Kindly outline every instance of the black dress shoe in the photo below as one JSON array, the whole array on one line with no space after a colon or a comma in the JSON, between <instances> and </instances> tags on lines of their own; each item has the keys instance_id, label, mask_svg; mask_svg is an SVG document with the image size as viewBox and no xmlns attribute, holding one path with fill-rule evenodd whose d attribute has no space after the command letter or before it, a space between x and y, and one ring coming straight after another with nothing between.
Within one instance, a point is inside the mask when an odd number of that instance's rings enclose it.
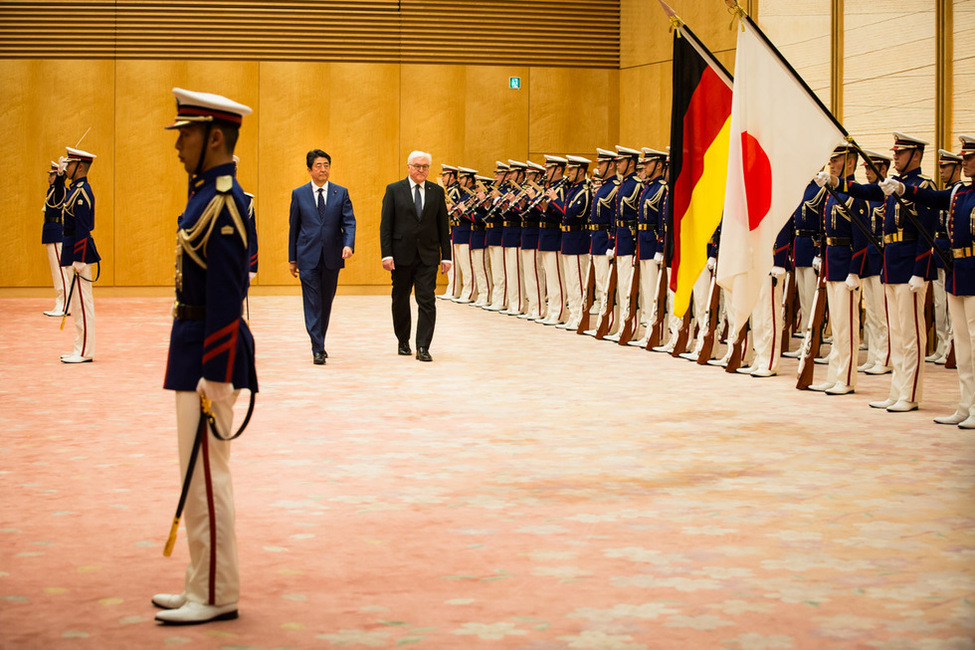
<instances>
[{"instance_id":1,"label":"black dress shoe","mask_svg":"<svg viewBox=\"0 0 975 650\"><path fill-rule=\"evenodd\" d=\"M400 343L398 347L398 354L406 356L411 354L411 350L409 344Z\"/></svg>"},{"instance_id":2,"label":"black dress shoe","mask_svg":"<svg viewBox=\"0 0 975 650\"><path fill-rule=\"evenodd\" d=\"M323 365L327 362L325 360L327 356L325 352L314 353L313 362L316 365Z\"/></svg>"},{"instance_id":3,"label":"black dress shoe","mask_svg":"<svg viewBox=\"0 0 975 650\"><path fill-rule=\"evenodd\" d=\"M433 360L431 356L426 348L418 348L416 354L416 359L422 361L426 362L430 362Z\"/></svg>"}]
</instances>

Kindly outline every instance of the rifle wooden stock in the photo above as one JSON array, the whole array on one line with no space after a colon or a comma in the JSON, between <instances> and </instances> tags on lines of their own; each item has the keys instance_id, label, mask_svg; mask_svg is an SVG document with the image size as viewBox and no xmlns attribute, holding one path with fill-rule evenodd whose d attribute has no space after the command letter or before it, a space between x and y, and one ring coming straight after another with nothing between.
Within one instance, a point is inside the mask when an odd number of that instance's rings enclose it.
<instances>
[{"instance_id":1,"label":"rifle wooden stock","mask_svg":"<svg viewBox=\"0 0 975 650\"><path fill-rule=\"evenodd\" d=\"M676 341L670 356L677 357L687 351L687 344L691 334L691 323L694 306L692 297L683 317L680 324Z\"/></svg>"},{"instance_id":2,"label":"rifle wooden stock","mask_svg":"<svg viewBox=\"0 0 975 650\"><path fill-rule=\"evenodd\" d=\"M747 333L747 321L740 329L733 344L730 356L727 364L725 368L725 372L730 373L736 372L741 365Z\"/></svg>"},{"instance_id":3,"label":"rifle wooden stock","mask_svg":"<svg viewBox=\"0 0 975 650\"><path fill-rule=\"evenodd\" d=\"M934 282L928 282L927 290L925 296L924 310L925 330L927 332L926 349L925 355L930 355L936 350L937 344L937 338L936 323L934 305Z\"/></svg>"},{"instance_id":4,"label":"rifle wooden stock","mask_svg":"<svg viewBox=\"0 0 975 650\"><path fill-rule=\"evenodd\" d=\"M812 312L807 327L800 354L796 389L805 390L812 384L814 369L814 359L820 347L822 329L826 314L826 301L825 268L820 273L819 279L813 301Z\"/></svg>"},{"instance_id":5,"label":"rifle wooden stock","mask_svg":"<svg viewBox=\"0 0 975 650\"><path fill-rule=\"evenodd\" d=\"M576 333L581 335L585 333L589 328L591 317L590 311L594 303L595 293L595 264L590 259L589 270L585 290L583 298L581 315L579 327L577 328Z\"/></svg>"},{"instance_id":6,"label":"rifle wooden stock","mask_svg":"<svg viewBox=\"0 0 975 650\"><path fill-rule=\"evenodd\" d=\"M615 311L614 306L617 283L617 262L615 256L610 261L610 268L609 277L605 291L606 301L606 307L605 312L600 314L600 318L595 336L596 340L602 340L608 332L611 326Z\"/></svg>"},{"instance_id":7,"label":"rifle wooden stock","mask_svg":"<svg viewBox=\"0 0 975 650\"><path fill-rule=\"evenodd\" d=\"M948 345L948 351L945 358L945 363L944 365L946 369L956 369L957 367L955 352L955 348L953 338L950 338Z\"/></svg>"},{"instance_id":8,"label":"rifle wooden stock","mask_svg":"<svg viewBox=\"0 0 975 650\"><path fill-rule=\"evenodd\" d=\"M712 269L709 291L709 299L707 312L705 320L705 333L702 342L702 346L697 359L697 363L701 365L706 365L713 355L713 349L718 321L719 315L719 306L720 290L717 285L715 272Z\"/></svg>"},{"instance_id":9,"label":"rifle wooden stock","mask_svg":"<svg viewBox=\"0 0 975 650\"><path fill-rule=\"evenodd\" d=\"M650 326L651 330L645 350L650 350L660 345L663 327L666 317L668 277L667 268L665 265L661 264L658 270L657 287L655 298L655 317L653 322Z\"/></svg>"},{"instance_id":10,"label":"rifle wooden stock","mask_svg":"<svg viewBox=\"0 0 975 650\"><path fill-rule=\"evenodd\" d=\"M640 279L640 267L641 265L638 254L633 257L634 267L627 299L628 303L628 317L621 327L620 332L619 345L627 345L632 339L636 329L636 318L638 303Z\"/></svg>"}]
</instances>

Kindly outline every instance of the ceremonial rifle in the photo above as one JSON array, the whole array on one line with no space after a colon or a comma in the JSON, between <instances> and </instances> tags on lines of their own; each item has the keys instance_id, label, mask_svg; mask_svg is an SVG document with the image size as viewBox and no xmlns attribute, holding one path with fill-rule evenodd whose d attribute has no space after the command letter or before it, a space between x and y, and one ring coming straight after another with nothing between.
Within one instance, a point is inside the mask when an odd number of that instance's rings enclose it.
<instances>
[{"instance_id":1,"label":"ceremonial rifle","mask_svg":"<svg viewBox=\"0 0 975 650\"><path fill-rule=\"evenodd\" d=\"M667 303L668 284L667 280L668 274L666 266L662 262L658 270L657 286L654 301L655 306L654 315L654 319L650 326L651 330L647 340L646 350L650 351L661 344L662 333L667 313L666 311Z\"/></svg>"},{"instance_id":2,"label":"ceremonial rifle","mask_svg":"<svg viewBox=\"0 0 975 650\"><path fill-rule=\"evenodd\" d=\"M785 277L783 321L780 350L783 353L789 351L790 344L792 335L796 329L800 312L798 308L798 288L794 270L789 270Z\"/></svg>"},{"instance_id":3,"label":"ceremonial rifle","mask_svg":"<svg viewBox=\"0 0 975 650\"><path fill-rule=\"evenodd\" d=\"M591 318L590 312L594 303L595 291L595 265L590 261L585 290L583 298L581 315L579 327L577 328L576 333L582 335L589 329Z\"/></svg>"},{"instance_id":4,"label":"ceremonial rifle","mask_svg":"<svg viewBox=\"0 0 975 650\"><path fill-rule=\"evenodd\" d=\"M821 342L821 334L826 312L826 276L825 269L821 269L806 331L800 350L797 382L796 389L805 390L812 384L814 369L814 359L819 349Z\"/></svg>"},{"instance_id":5,"label":"ceremonial rifle","mask_svg":"<svg viewBox=\"0 0 975 650\"><path fill-rule=\"evenodd\" d=\"M633 266L634 266L627 298L628 308L628 318L621 324L620 337L618 343L620 345L627 345L632 338L635 332L637 323L636 316L638 304L640 275L639 244L636 253L633 257Z\"/></svg>"},{"instance_id":6,"label":"ceremonial rifle","mask_svg":"<svg viewBox=\"0 0 975 650\"><path fill-rule=\"evenodd\" d=\"M748 322L747 319L738 332L732 347L728 362L725 368L725 372L732 373L736 372L741 365L744 349L747 339Z\"/></svg>"},{"instance_id":7,"label":"ceremonial rifle","mask_svg":"<svg viewBox=\"0 0 975 650\"><path fill-rule=\"evenodd\" d=\"M684 315L679 326L677 336L674 347L670 356L678 357L687 351L687 346L690 336L691 325L693 310L693 296L692 296Z\"/></svg>"},{"instance_id":8,"label":"ceremonial rifle","mask_svg":"<svg viewBox=\"0 0 975 650\"><path fill-rule=\"evenodd\" d=\"M706 365L713 355L713 349L719 316L719 308L720 290L716 282L716 274L714 270L710 270L711 276L709 290L709 299L708 306L705 318L705 332L702 341L702 345L696 362L701 365Z\"/></svg>"},{"instance_id":9,"label":"ceremonial rifle","mask_svg":"<svg viewBox=\"0 0 975 650\"><path fill-rule=\"evenodd\" d=\"M606 309L600 314L600 318L595 335L596 340L602 340L606 335L611 327L615 311L615 297L618 278L617 269L617 260L615 254L610 262L609 278L605 289Z\"/></svg>"}]
</instances>

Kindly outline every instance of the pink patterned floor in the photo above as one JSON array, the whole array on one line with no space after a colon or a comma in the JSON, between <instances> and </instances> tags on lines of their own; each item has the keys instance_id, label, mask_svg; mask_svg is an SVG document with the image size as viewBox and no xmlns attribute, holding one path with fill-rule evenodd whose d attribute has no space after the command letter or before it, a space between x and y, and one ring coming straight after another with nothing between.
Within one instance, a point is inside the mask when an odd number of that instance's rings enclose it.
<instances>
[{"instance_id":1,"label":"pink patterned floor","mask_svg":"<svg viewBox=\"0 0 975 650\"><path fill-rule=\"evenodd\" d=\"M323 367L313 366L297 297L254 297L250 305L262 387L252 425L233 448L243 593L239 620L185 628L158 627L148 598L157 591L180 591L186 552L182 534L172 559L161 555L179 492L172 395L161 389L169 324L167 298L101 298L95 290L98 336L95 364L65 367L57 357L70 349L71 329L41 315L50 300L0 298L0 648L505 648L529 650L811 649L974 650L975 639L975 432L932 424L932 416L951 412L958 394L955 373L928 364L922 411L896 415L868 408L867 401L886 397L889 377L861 377L856 395L833 397L794 390L795 361L783 360L784 376L757 380L439 300L432 365L396 355L387 296L338 296Z\"/></svg>"}]
</instances>

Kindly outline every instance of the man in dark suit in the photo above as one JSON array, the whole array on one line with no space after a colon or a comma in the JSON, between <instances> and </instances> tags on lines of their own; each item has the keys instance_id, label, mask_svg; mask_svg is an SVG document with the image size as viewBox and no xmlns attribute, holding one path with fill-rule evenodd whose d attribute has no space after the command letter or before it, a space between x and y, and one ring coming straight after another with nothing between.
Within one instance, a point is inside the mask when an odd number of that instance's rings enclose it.
<instances>
[{"instance_id":1,"label":"man in dark suit","mask_svg":"<svg viewBox=\"0 0 975 650\"><path fill-rule=\"evenodd\" d=\"M339 271L353 254L355 238L355 217L347 189L329 182L331 158L322 149L314 149L305 156L311 182L293 190L290 208L289 259L290 272L301 279L305 325L311 340L314 364L323 365L327 356L324 344Z\"/></svg>"},{"instance_id":2,"label":"man in dark suit","mask_svg":"<svg viewBox=\"0 0 975 650\"><path fill-rule=\"evenodd\" d=\"M414 151L408 156L408 178L387 185L382 205L380 229L380 239L383 269L391 272L392 284L392 318L400 356L411 354L409 343L412 319L409 301L411 290L415 295L418 311L416 342L416 358L421 361L432 361L429 351L436 318L435 295L437 266L445 275L451 268L451 246L444 189L426 180L432 159L429 153Z\"/></svg>"}]
</instances>

